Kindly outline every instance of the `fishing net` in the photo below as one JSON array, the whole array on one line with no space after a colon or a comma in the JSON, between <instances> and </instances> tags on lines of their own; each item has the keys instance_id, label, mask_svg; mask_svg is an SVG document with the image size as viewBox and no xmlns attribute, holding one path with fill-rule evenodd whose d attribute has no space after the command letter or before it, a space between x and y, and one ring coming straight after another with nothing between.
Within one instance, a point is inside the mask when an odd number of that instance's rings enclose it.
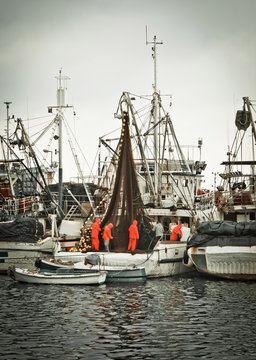
<instances>
[{"instance_id":1,"label":"fishing net","mask_svg":"<svg viewBox=\"0 0 256 360\"><path fill-rule=\"evenodd\" d=\"M101 235L102 235L104 227L109 223L113 224L112 234L113 238L110 242L110 250L119 252L127 250L129 239L129 234L128 229L134 220L138 221L139 239L137 242L136 249L145 250L151 250L155 245L155 241L154 234L148 219L145 214L144 209L144 205L140 193L135 166L133 158L129 127L129 117L127 112L123 112L122 121L122 129L118 149L119 156L115 182L112 197L106 213L100 225L102 230ZM103 242L100 235L100 246L103 247Z\"/></svg>"},{"instance_id":2,"label":"fishing net","mask_svg":"<svg viewBox=\"0 0 256 360\"><path fill-rule=\"evenodd\" d=\"M43 225L36 219L28 217L17 217L14 221L6 222L0 222L0 241L16 242L31 243L35 243L43 236L44 232Z\"/></svg>"}]
</instances>

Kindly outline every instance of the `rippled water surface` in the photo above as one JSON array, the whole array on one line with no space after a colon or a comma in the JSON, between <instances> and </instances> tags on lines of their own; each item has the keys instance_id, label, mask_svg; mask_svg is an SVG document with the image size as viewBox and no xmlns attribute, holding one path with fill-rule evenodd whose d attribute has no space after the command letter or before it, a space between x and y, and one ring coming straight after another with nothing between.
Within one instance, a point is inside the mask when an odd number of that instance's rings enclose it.
<instances>
[{"instance_id":1,"label":"rippled water surface","mask_svg":"<svg viewBox=\"0 0 256 360\"><path fill-rule=\"evenodd\" d=\"M71 286L38 285L17 283L3 276L0 279L1 303L0 313L1 313L0 359L64 359L197 359L256 359L256 282L239 282L208 279L196 273L169 278L149 280L143 284L131 285Z\"/></svg>"}]
</instances>

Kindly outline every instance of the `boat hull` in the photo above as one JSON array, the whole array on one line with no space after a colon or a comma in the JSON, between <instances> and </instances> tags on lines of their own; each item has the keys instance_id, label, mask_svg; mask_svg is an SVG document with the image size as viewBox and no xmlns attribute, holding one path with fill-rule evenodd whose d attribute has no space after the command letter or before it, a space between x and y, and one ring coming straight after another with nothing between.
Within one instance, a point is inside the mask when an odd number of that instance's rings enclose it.
<instances>
[{"instance_id":1,"label":"boat hull","mask_svg":"<svg viewBox=\"0 0 256 360\"><path fill-rule=\"evenodd\" d=\"M43 260L38 261L38 266L42 269L48 270L65 269L73 269L75 273L77 271L82 271L86 273L97 272L102 270L107 272L106 281L107 283L120 282L139 282L146 281L146 272L144 267L133 268L131 267L119 267L109 266L93 265L87 264L85 266L83 262L73 263L67 263L66 266L64 262L57 262L53 260L47 260L41 259Z\"/></svg>"},{"instance_id":2,"label":"boat hull","mask_svg":"<svg viewBox=\"0 0 256 360\"><path fill-rule=\"evenodd\" d=\"M8 268L14 266L21 268L28 268L30 269L34 267L35 260L38 258L48 257L54 253L54 249L56 245L56 239L49 237L39 242L33 243L24 243L18 242L0 241L0 274L7 274Z\"/></svg>"},{"instance_id":3,"label":"boat hull","mask_svg":"<svg viewBox=\"0 0 256 360\"><path fill-rule=\"evenodd\" d=\"M192 247L188 249L188 255L194 265L199 272L227 279L246 280L256 280L256 246L226 246L222 247L218 246L200 246L198 247Z\"/></svg>"},{"instance_id":4,"label":"boat hull","mask_svg":"<svg viewBox=\"0 0 256 360\"><path fill-rule=\"evenodd\" d=\"M194 269L186 266L183 262L184 252L186 249L186 241L185 243L170 241L165 242L161 242L149 253L136 253L134 254L130 253L100 252L94 253L100 256L102 265L106 266L135 267L133 266L145 268L147 278L152 278L172 276L186 273ZM88 253L72 252L73 253L65 252L59 252L54 255L54 259L64 261L83 262Z\"/></svg>"},{"instance_id":5,"label":"boat hull","mask_svg":"<svg viewBox=\"0 0 256 360\"><path fill-rule=\"evenodd\" d=\"M86 273L82 272L78 273L68 273L53 271L52 273L50 270L42 271L32 271L25 269L14 268L9 270L9 276L17 281L28 283L39 284L45 284L50 285L48 284L61 285L96 285L103 284L106 279L106 273L105 271Z\"/></svg>"},{"instance_id":6,"label":"boat hull","mask_svg":"<svg viewBox=\"0 0 256 360\"><path fill-rule=\"evenodd\" d=\"M141 282L146 281L146 273L145 268L136 268L132 269L128 268L120 268L116 267L116 269L112 268L105 267L103 268L107 271L107 275L106 282L109 283L116 283L114 282L123 283L128 283Z\"/></svg>"}]
</instances>

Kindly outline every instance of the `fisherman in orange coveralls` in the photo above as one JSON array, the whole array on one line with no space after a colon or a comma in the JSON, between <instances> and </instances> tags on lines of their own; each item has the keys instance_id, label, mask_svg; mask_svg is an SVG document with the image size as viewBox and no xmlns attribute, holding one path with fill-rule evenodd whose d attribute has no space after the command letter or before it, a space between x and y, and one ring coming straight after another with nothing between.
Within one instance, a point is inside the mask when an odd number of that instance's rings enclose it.
<instances>
[{"instance_id":1,"label":"fisherman in orange coveralls","mask_svg":"<svg viewBox=\"0 0 256 360\"><path fill-rule=\"evenodd\" d=\"M91 232L92 240L92 249L98 251L99 249L99 233L101 230L100 225L99 227L100 221L99 217L98 219L97 217L96 220L93 225L92 228L92 234Z\"/></svg>"},{"instance_id":2,"label":"fisherman in orange coveralls","mask_svg":"<svg viewBox=\"0 0 256 360\"><path fill-rule=\"evenodd\" d=\"M181 224L176 226L175 226L172 231L170 239L171 240L177 241L180 240L183 234L182 235L182 231L181 229L182 225Z\"/></svg>"},{"instance_id":3,"label":"fisherman in orange coveralls","mask_svg":"<svg viewBox=\"0 0 256 360\"><path fill-rule=\"evenodd\" d=\"M113 238L111 234L111 229L113 228L113 224L111 223L109 223L109 224L105 226L103 234L104 245L107 252L108 251L109 253L109 240Z\"/></svg>"},{"instance_id":4,"label":"fisherman in orange coveralls","mask_svg":"<svg viewBox=\"0 0 256 360\"><path fill-rule=\"evenodd\" d=\"M138 221L134 220L132 225L130 226L128 230L129 230L129 239L128 250L134 251L136 247L136 242L138 238L139 240L139 234L137 226L137 222Z\"/></svg>"}]
</instances>

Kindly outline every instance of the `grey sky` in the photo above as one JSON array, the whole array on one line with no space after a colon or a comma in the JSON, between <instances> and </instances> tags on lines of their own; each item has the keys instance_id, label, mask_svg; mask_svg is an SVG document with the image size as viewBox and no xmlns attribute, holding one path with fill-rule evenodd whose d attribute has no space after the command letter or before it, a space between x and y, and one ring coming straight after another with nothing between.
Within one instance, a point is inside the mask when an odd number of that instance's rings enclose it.
<instances>
[{"instance_id":1,"label":"grey sky","mask_svg":"<svg viewBox=\"0 0 256 360\"><path fill-rule=\"evenodd\" d=\"M98 137L120 126L113 117L122 90L138 94L152 93L153 73L153 65L150 46L145 46L145 26L148 26L149 41L156 35L158 40L165 43L158 48L158 83L162 94L172 94L173 105L170 112L180 143L196 145L199 137L203 138L202 158L208 163L207 173L208 185L212 179L211 172L222 170L219 164L224 159L228 146L235 131L234 124L235 110L241 107L243 95L256 99L256 48L255 44L256 24L255 20L256 8L256 0L133 0L129 1L99 0L0 0L0 47L1 51L0 64L1 77L0 90L0 118L3 122L7 114L3 102L7 100L12 101L11 113L24 119L47 115L47 106L56 104L56 77L60 68L72 79L68 82L67 103L74 105L77 114L75 123L71 117L71 124L87 160L91 163L97 150ZM74 176L66 171L66 176Z\"/></svg>"}]
</instances>

